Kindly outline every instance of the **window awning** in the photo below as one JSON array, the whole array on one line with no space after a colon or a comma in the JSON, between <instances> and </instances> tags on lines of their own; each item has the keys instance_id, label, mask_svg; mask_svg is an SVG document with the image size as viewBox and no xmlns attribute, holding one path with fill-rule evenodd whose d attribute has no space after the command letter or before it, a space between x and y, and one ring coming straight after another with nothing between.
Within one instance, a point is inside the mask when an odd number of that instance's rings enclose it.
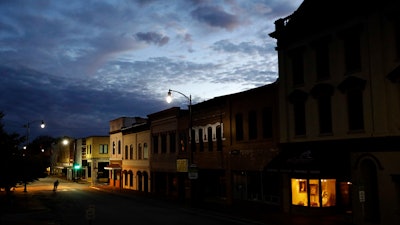
<instances>
[{"instance_id":1,"label":"window awning","mask_svg":"<svg viewBox=\"0 0 400 225\"><path fill-rule=\"evenodd\" d=\"M103 168L106 170L121 170L122 169L120 165L118 164L110 164L106 166Z\"/></svg>"}]
</instances>

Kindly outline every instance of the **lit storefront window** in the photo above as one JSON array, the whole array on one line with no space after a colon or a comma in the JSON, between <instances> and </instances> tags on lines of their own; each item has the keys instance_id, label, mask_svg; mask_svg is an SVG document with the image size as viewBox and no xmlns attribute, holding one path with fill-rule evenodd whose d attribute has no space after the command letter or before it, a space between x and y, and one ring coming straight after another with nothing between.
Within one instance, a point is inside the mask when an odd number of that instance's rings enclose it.
<instances>
[{"instance_id":1,"label":"lit storefront window","mask_svg":"<svg viewBox=\"0 0 400 225\"><path fill-rule=\"evenodd\" d=\"M336 205L336 179L299 179L293 178L295 179L291 179L292 199L292 204L294 205L316 207L330 207Z\"/></svg>"}]
</instances>

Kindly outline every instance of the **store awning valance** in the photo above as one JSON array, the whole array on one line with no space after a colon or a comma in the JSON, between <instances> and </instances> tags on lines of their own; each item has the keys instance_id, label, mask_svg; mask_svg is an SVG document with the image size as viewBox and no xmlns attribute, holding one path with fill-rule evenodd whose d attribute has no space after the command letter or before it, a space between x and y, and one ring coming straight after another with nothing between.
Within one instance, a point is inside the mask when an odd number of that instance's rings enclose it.
<instances>
[{"instance_id":1,"label":"store awning valance","mask_svg":"<svg viewBox=\"0 0 400 225\"><path fill-rule=\"evenodd\" d=\"M121 170L122 169L120 165L118 164L110 164L106 166L103 168L106 170Z\"/></svg>"},{"instance_id":2,"label":"store awning valance","mask_svg":"<svg viewBox=\"0 0 400 225\"><path fill-rule=\"evenodd\" d=\"M273 172L297 174L319 175L329 177L340 177L345 178L350 177L350 154L342 151L342 149L332 149L328 146L303 146L302 144L294 145L296 144L291 144L284 147L281 151L265 168L267 172Z\"/></svg>"}]
</instances>

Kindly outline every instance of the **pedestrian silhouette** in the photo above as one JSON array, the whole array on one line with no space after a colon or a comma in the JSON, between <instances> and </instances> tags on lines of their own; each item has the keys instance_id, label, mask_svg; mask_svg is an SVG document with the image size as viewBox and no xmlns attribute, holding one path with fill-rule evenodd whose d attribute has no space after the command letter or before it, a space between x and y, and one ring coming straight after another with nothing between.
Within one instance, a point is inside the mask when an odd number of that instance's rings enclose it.
<instances>
[{"instance_id":1,"label":"pedestrian silhouette","mask_svg":"<svg viewBox=\"0 0 400 225\"><path fill-rule=\"evenodd\" d=\"M56 191L59 184L59 182L57 179L54 183L53 191Z\"/></svg>"}]
</instances>

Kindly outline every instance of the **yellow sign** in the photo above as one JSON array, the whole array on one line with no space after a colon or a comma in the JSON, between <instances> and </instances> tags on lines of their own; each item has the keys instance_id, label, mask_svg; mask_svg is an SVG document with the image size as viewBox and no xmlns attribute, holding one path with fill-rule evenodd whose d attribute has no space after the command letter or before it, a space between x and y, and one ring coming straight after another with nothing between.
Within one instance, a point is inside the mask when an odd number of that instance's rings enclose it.
<instances>
[{"instance_id":1,"label":"yellow sign","mask_svg":"<svg viewBox=\"0 0 400 225\"><path fill-rule=\"evenodd\" d=\"M188 172L188 159L177 159L177 172Z\"/></svg>"}]
</instances>

